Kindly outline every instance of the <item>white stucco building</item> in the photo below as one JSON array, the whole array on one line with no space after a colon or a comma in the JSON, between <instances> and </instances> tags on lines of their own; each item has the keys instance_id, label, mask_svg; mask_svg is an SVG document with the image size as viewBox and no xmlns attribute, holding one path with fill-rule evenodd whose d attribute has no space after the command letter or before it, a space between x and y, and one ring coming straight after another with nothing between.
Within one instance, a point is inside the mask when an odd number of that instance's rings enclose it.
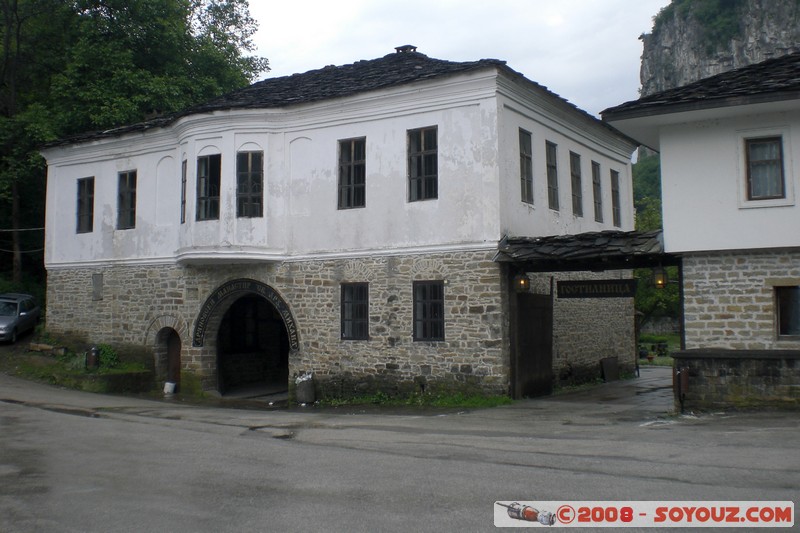
<instances>
[{"instance_id":1,"label":"white stucco building","mask_svg":"<svg viewBox=\"0 0 800 533\"><path fill-rule=\"evenodd\" d=\"M503 236L548 236L633 228L630 158L633 141L494 59L457 63L429 58L408 45L382 58L264 81L173 116L53 143L42 151L48 162L46 265L48 272L48 330L78 335L90 341L121 343L153 352L158 377L222 392L253 383L287 381L289 375L313 370L323 394L345 394L375 388L449 386L523 395L522 385L514 385L514 350L509 299L514 272L492 260ZM551 375L567 364L596 366L597 359L618 354L633 358L632 304L618 334L604 341L585 339L590 349L560 350L557 331L549 353ZM540 285L557 306L547 278Z\"/></svg>"},{"instance_id":2,"label":"white stucco building","mask_svg":"<svg viewBox=\"0 0 800 533\"><path fill-rule=\"evenodd\" d=\"M665 251L683 257L685 300L686 348L715 347L742 349L800 349L800 204L797 197L800 180L800 55L793 54L722 74L603 111L603 119L660 153Z\"/></svg>"}]
</instances>

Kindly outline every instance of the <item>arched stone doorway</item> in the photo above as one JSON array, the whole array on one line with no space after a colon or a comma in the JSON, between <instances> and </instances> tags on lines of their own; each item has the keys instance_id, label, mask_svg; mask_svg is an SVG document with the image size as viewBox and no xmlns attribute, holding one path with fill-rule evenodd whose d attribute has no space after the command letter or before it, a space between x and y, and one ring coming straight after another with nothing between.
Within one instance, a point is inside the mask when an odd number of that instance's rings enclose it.
<instances>
[{"instance_id":1,"label":"arched stone doorway","mask_svg":"<svg viewBox=\"0 0 800 533\"><path fill-rule=\"evenodd\" d=\"M298 349L297 327L288 305L272 287L253 279L236 279L223 284L211 293L200 310L193 332L193 347L202 349L206 361L213 362L213 374L208 376L214 380L206 385L216 387L220 394L247 397L279 392L288 389L288 362L290 352Z\"/></svg>"},{"instance_id":2,"label":"arched stone doorway","mask_svg":"<svg viewBox=\"0 0 800 533\"><path fill-rule=\"evenodd\" d=\"M181 350L182 346L180 336L175 329L169 327L165 327L158 331L156 338L155 359L156 365L156 379L160 382L168 382L175 383L175 391L179 391L181 367Z\"/></svg>"},{"instance_id":3,"label":"arched stone doorway","mask_svg":"<svg viewBox=\"0 0 800 533\"><path fill-rule=\"evenodd\" d=\"M230 307L223 317L219 327L217 339L217 355L218 389L221 394L228 395L254 396L286 390L288 383L288 368L289 340L282 318L273 305L264 298L256 295L248 295L237 299Z\"/></svg>"}]
</instances>

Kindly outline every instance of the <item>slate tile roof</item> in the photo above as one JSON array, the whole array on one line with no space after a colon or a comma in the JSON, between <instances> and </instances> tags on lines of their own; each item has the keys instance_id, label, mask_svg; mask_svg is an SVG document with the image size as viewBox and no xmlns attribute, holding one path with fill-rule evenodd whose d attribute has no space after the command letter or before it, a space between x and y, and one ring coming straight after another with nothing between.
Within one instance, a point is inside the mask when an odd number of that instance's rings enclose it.
<instances>
[{"instance_id":1,"label":"slate tile roof","mask_svg":"<svg viewBox=\"0 0 800 533\"><path fill-rule=\"evenodd\" d=\"M709 77L684 86L657 93L604 110L600 113L604 120L612 120L672 112L678 108L698 109L770 101L793 99L800 99L800 52L772 59Z\"/></svg>"},{"instance_id":2,"label":"slate tile roof","mask_svg":"<svg viewBox=\"0 0 800 533\"><path fill-rule=\"evenodd\" d=\"M466 62L456 62L431 58L416 51L413 46L398 47L398 52L389 54L381 58L360 61L342 66L330 66L293 75L266 79L179 112L159 117L143 122L98 132L91 132L71 137L48 145L69 144L167 126L184 116L233 109L277 108L355 95L361 93L488 68L507 68L505 61L494 59L484 59Z\"/></svg>"},{"instance_id":3,"label":"slate tile roof","mask_svg":"<svg viewBox=\"0 0 800 533\"><path fill-rule=\"evenodd\" d=\"M279 108L350 96L362 93L460 74L483 69L498 69L559 101L591 122L620 136L620 132L575 106L538 83L531 81L507 66L505 61L494 59L482 59L474 61L456 62L432 58L416 51L415 47L407 45L397 48L397 52L378 58L340 66L327 66L323 68L289 76L269 78L182 111L139 123L97 132L91 132L56 141L46 146L53 146L78 143L168 126L180 118L191 115L233 109Z\"/></svg>"},{"instance_id":4,"label":"slate tile roof","mask_svg":"<svg viewBox=\"0 0 800 533\"><path fill-rule=\"evenodd\" d=\"M598 269L631 268L650 266L675 264L675 258L665 254L661 229L647 232L633 231L628 232L616 231L589 232L580 234L539 237L505 237L499 244L494 260L498 262L514 263L529 271L589 270Z\"/></svg>"}]
</instances>

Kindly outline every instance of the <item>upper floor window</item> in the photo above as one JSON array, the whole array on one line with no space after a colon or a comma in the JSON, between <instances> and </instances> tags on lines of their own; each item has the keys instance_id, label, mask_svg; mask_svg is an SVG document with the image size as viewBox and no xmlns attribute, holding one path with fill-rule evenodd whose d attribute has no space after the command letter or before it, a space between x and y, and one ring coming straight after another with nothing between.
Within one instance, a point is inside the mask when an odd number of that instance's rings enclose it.
<instances>
[{"instance_id":1,"label":"upper floor window","mask_svg":"<svg viewBox=\"0 0 800 533\"><path fill-rule=\"evenodd\" d=\"M197 178L197 205L196 220L200 221L207 220L218 220L220 212L221 159L220 153L213 155L198 157Z\"/></svg>"},{"instance_id":2,"label":"upper floor window","mask_svg":"<svg viewBox=\"0 0 800 533\"><path fill-rule=\"evenodd\" d=\"M534 204L533 191L533 177L532 154L532 138L531 133L519 128L520 175L521 185L521 201L530 204Z\"/></svg>"},{"instance_id":3,"label":"upper floor window","mask_svg":"<svg viewBox=\"0 0 800 533\"><path fill-rule=\"evenodd\" d=\"M570 151L570 166L573 214L578 217L583 217L583 212L582 186L581 163L581 159L580 155Z\"/></svg>"},{"instance_id":4,"label":"upper floor window","mask_svg":"<svg viewBox=\"0 0 800 533\"><path fill-rule=\"evenodd\" d=\"M778 336L800 336L800 286L787 286L785 287L775 287L776 305L778 312Z\"/></svg>"},{"instance_id":5,"label":"upper floor window","mask_svg":"<svg viewBox=\"0 0 800 533\"><path fill-rule=\"evenodd\" d=\"M595 222L603 223L603 218L602 190L601 183L601 173L600 164L592 160L591 166L592 170L593 198Z\"/></svg>"},{"instance_id":6,"label":"upper floor window","mask_svg":"<svg viewBox=\"0 0 800 533\"><path fill-rule=\"evenodd\" d=\"M118 210L117 229L121 230L134 228L136 217L136 194L137 172L135 169L130 171L120 172L118 175Z\"/></svg>"},{"instance_id":7,"label":"upper floor window","mask_svg":"<svg viewBox=\"0 0 800 533\"><path fill-rule=\"evenodd\" d=\"M366 142L364 138L339 141L339 172L338 209L345 209L365 207L366 175Z\"/></svg>"},{"instance_id":8,"label":"upper floor window","mask_svg":"<svg viewBox=\"0 0 800 533\"><path fill-rule=\"evenodd\" d=\"M758 200L781 199L786 197L784 175L782 136L773 137L745 139L746 150L747 194L747 200Z\"/></svg>"},{"instance_id":9,"label":"upper floor window","mask_svg":"<svg viewBox=\"0 0 800 533\"><path fill-rule=\"evenodd\" d=\"M237 217L263 217L263 151L250 151L248 152L238 152L237 157Z\"/></svg>"},{"instance_id":10,"label":"upper floor window","mask_svg":"<svg viewBox=\"0 0 800 533\"><path fill-rule=\"evenodd\" d=\"M77 180L77 218L76 233L88 233L93 231L94 188L94 177L81 178Z\"/></svg>"},{"instance_id":11,"label":"upper floor window","mask_svg":"<svg viewBox=\"0 0 800 533\"><path fill-rule=\"evenodd\" d=\"M444 341L444 281L415 281L413 285L413 340L418 341Z\"/></svg>"},{"instance_id":12,"label":"upper floor window","mask_svg":"<svg viewBox=\"0 0 800 533\"><path fill-rule=\"evenodd\" d=\"M610 171L611 180L612 202L612 209L613 225L617 227L621 227L621 202L620 189L619 172L614 170Z\"/></svg>"},{"instance_id":13,"label":"upper floor window","mask_svg":"<svg viewBox=\"0 0 800 533\"><path fill-rule=\"evenodd\" d=\"M408 131L408 167L409 189L409 201L429 200L438 198L438 159L437 126L418 129Z\"/></svg>"},{"instance_id":14,"label":"upper floor window","mask_svg":"<svg viewBox=\"0 0 800 533\"><path fill-rule=\"evenodd\" d=\"M548 202L549 208L558 211L559 209L558 171L557 166L557 145L548 141L546 144L546 161L547 175L548 197Z\"/></svg>"},{"instance_id":15,"label":"upper floor window","mask_svg":"<svg viewBox=\"0 0 800 533\"><path fill-rule=\"evenodd\" d=\"M344 340L365 340L369 339L369 314L368 283L343 283L341 286L341 338Z\"/></svg>"},{"instance_id":16,"label":"upper floor window","mask_svg":"<svg viewBox=\"0 0 800 533\"><path fill-rule=\"evenodd\" d=\"M188 163L187 159L182 161L181 178L181 209L180 220L181 224L186 223L186 200L187 178Z\"/></svg>"}]
</instances>

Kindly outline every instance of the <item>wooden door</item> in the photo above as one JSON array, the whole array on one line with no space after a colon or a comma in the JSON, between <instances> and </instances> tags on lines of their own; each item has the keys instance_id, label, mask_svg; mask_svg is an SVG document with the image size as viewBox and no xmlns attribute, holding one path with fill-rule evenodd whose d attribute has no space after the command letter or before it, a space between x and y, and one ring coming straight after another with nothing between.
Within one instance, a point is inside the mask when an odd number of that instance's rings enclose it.
<instances>
[{"instance_id":1,"label":"wooden door","mask_svg":"<svg viewBox=\"0 0 800 533\"><path fill-rule=\"evenodd\" d=\"M552 296L523 293L517 293L515 329L515 348L513 372L513 398L535 397L552 394L553 386L552 341L553 317Z\"/></svg>"}]
</instances>

